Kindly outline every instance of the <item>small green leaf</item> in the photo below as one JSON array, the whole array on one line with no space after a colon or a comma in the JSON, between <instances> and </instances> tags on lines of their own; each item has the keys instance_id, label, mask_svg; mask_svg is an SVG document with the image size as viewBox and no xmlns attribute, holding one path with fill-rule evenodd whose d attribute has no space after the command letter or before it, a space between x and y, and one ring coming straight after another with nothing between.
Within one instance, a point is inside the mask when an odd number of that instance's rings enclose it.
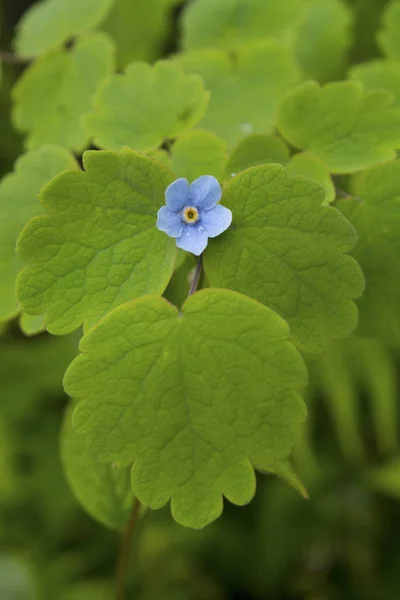
<instances>
[{"instance_id":1,"label":"small green leaf","mask_svg":"<svg viewBox=\"0 0 400 600\"><path fill-rule=\"evenodd\" d=\"M43 210L38 199L38 194L43 185L62 171L79 167L72 155L65 149L52 146L45 146L40 149L33 151L21 156L16 163L14 172L4 177L0 185L0 321L8 320L16 316L20 311L17 306L15 294L15 284L17 275L24 265L22 261L16 256L15 247L18 236L28 220L34 216L42 214ZM33 331L30 327L31 334L38 331Z\"/></svg>"},{"instance_id":2,"label":"small green leaf","mask_svg":"<svg viewBox=\"0 0 400 600\"><path fill-rule=\"evenodd\" d=\"M324 191L321 185L303 177L289 177L284 167L276 164L251 167L233 178L225 188L222 203L233 212L232 226L221 236L211 241L205 253L204 268L211 286L230 288L248 295L269 306L284 317L291 327L292 340L301 350L312 353L325 350L328 338L339 340L350 335L357 323L357 309L351 299L361 296L364 284L362 273L357 263L344 253L353 249L357 241L356 232L347 220L334 208L321 204L324 199Z\"/></svg>"},{"instance_id":3,"label":"small green leaf","mask_svg":"<svg viewBox=\"0 0 400 600\"><path fill-rule=\"evenodd\" d=\"M352 13L347 4L342 0L311 0L308 4L300 26L296 34L294 49L297 57L306 77L322 82L342 78L347 62L347 53L352 41L352 33L351 28L353 20Z\"/></svg>"},{"instance_id":4,"label":"small green leaf","mask_svg":"<svg viewBox=\"0 0 400 600\"><path fill-rule=\"evenodd\" d=\"M176 61L189 73L197 73L201 75L211 93L210 105L204 117L200 122L200 127L211 131L232 145L248 134L272 132L275 126L275 115L278 104L284 96L300 79L300 72L288 46L273 40L243 47L233 55L217 50L194 51L176 56Z\"/></svg>"},{"instance_id":5,"label":"small green leaf","mask_svg":"<svg viewBox=\"0 0 400 600\"><path fill-rule=\"evenodd\" d=\"M190 182L199 177L206 174L214 176L219 180L223 180L223 168L226 160L227 148L226 143L212 133L207 131L195 130L186 133L179 137L171 149L171 156L170 167L177 177L184 177Z\"/></svg>"},{"instance_id":6,"label":"small green leaf","mask_svg":"<svg viewBox=\"0 0 400 600\"><path fill-rule=\"evenodd\" d=\"M45 327L44 315L29 315L25 313L21 313L19 321L20 329L25 335L29 337L35 335L44 331Z\"/></svg>"},{"instance_id":7,"label":"small green leaf","mask_svg":"<svg viewBox=\"0 0 400 600\"><path fill-rule=\"evenodd\" d=\"M261 134L254 134L245 137L233 148L228 158L225 169L227 178L232 176L247 168L261 164L273 163L286 164L290 159L290 155L289 150L285 142L275 135Z\"/></svg>"},{"instance_id":8,"label":"small green leaf","mask_svg":"<svg viewBox=\"0 0 400 600\"><path fill-rule=\"evenodd\" d=\"M98 33L89 35L79 40L71 50L57 50L44 56L27 68L13 88L14 105L12 114L14 125L19 131L29 133L25 144L29 149L36 148L47 143L57 144L80 153L88 145L89 137L82 124L81 120L84 113L90 110L92 97L99 83L112 72L114 65L114 47L110 39Z\"/></svg>"},{"instance_id":9,"label":"small green leaf","mask_svg":"<svg viewBox=\"0 0 400 600\"><path fill-rule=\"evenodd\" d=\"M399 260L400 250L400 161L393 161L372 168L359 175L355 182L355 190L356 198L351 198L340 201L337 206L352 223L358 232L359 242L353 254L363 268L367 283L366 292L358 303L360 317L359 332L364 335L384 338L395 344L400 345L400 264Z\"/></svg>"},{"instance_id":10,"label":"small green leaf","mask_svg":"<svg viewBox=\"0 0 400 600\"><path fill-rule=\"evenodd\" d=\"M40 198L47 215L30 220L18 240L17 249L21 258L32 265L21 272L17 283L17 294L21 307L30 314L46 313L46 327L51 333L62 334L72 331L81 325L90 326L113 308L131 299L144 294L158 294L163 292L173 272L176 250L175 241L156 229L156 212L164 202L165 189L174 179L172 173L160 163L147 156L125 149L119 153L100 151L87 151L83 158L85 172L67 172L55 178L41 191Z\"/></svg>"},{"instance_id":11,"label":"small green leaf","mask_svg":"<svg viewBox=\"0 0 400 600\"><path fill-rule=\"evenodd\" d=\"M383 26L378 35L378 41L385 55L389 58L395 60L400 60L400 1L396 0L392 0L387 6L383 15Z\"/></svg>"},{"instance_id":12,"label":"small green leaf","mask_svg":"<svg viewBox=\"0 0 400 600\"><path fill-rule=\"evenodd\" d=\"M296 22L302 12L303 6L302 0L285 0L281 3L274 0L199 0L187 4L182 17L183 43L184 49L194 49L216 47L232 51L245 42L251 42L258 38L275 37L284 37Z\"/></svg>"},{"instance_id":13,"label":"small green leaf","mask_svg":"<svg viewBox=\"0 0 400 600\"><path fill-rule=\"evenodd\" d=\"M70 39L96 26L107 14L115 0L44 0L34 4L23 16L19 23L15 43L16 52L23 56L38 56L61 46Z\"/></svg>"},{"instance_id":14,"label":"small green leaf","mask_svg":"<svg viewBox=\"0 0 400 600\"><path fill-rule=\"evenodd\" d=\"M81 340L81 354L68 369L64 382L67 393L80 401L74 413L73 423L80 432L88 434L89 447L99 460L127 465L133 461L132 482L134 492L144 505L156 509L164 506L171 497L171 513L180 524L193 527L203 527L222 513L222 494L231 502L240 505L250 502L255 490L254 468L272 472L280 470L290 451L300 423L305 418L305 406L297 391L305 385L306 371L300 356L288 339L289 331L286 323L271 310L242 295L222 290L204 290L193 295L185 302L181 313L163 298L149 297L130 302L114 310Z\"/></svg>"},{"instance_id":15,"label":"small green leaf","mask_svg":"<svg viewBox=\"0 0 400 600\"><path fill-rule=\"evenodd\" d=\"M329 204L335 200L336 193L335 188L328 169L323 161L319 158L305 152L293 155L291 160L287 165L287 169L290 175L300 175L308 177L320 183L325 188L325 196L324 203Z\"/></svg>"},{"instance_id":16,"label":"small green leaf","mask_svg":"<svg viewBox=\"0 0 400 600\"><path fill-rule=\"evenodd\" d=\"M61 434L61 457L68 482L75 496L89 514L103 524L114 529L121 530L127 522L132 507L133 497L129 469L102 463L95 459L87 447L86 438L74 430L71 423L73 408L72 404L66 411Z\"/></svg>"},{"instance_id":17,"label":"small green leaf","mask_svg":"<svg viewBox=\"0 0 400 600\"><path fill-rule=\"evenodd\" d=\"M366 91L360 83L347 81L328 84L322 88L316 82L306 82L289 93L281 104L278 113L278 126L282 135L297 148L306 149L323 160L331 173L349 173L361 170L376 163L394 158L396 149L400 147L400 109L393 109L393 96L384 90Z\"/></svg>"},{"instance_id":18,"label":"small green leaf","mask_svg":"<svg viewBox=\"0 0 400 600\"><path fill-rule=\"evenodd\" d=\"M385 89L391 93L395 99L394 106L400 109L400 63L395 61L383 60L377 60L353 67L349 72L349 77L354 80L361 82L367 90Z\"/></svg>"},{"instance_id":19,"label":"small green leaf","mask_svg":"<svg viewBox=\"0 0 400 600\"><path fill-rule=\"evenodd\" d=\"M174 63L167 61L160 61L153 66L140 62L130 64L123 74L113 75L101 85L93 100L95 110L86 116L86 123L98 146L112 150L119 150L126 145L139 151L148 152L158 147L165 138L172 138L195 125L203 116L208 103L209 95L204 89L201 78L195 75L187 75Z\"/></svg>"}]
</instances>

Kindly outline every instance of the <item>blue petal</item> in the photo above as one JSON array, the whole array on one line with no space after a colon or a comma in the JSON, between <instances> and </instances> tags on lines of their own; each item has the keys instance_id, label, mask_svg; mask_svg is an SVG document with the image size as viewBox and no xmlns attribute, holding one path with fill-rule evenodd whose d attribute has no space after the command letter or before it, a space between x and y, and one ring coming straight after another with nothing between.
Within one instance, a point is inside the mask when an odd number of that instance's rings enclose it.
<instances>
[{"instance_id":1,"label":"blue petal","mask_svg":"<svg viewBox=\"0 0 400 600\"><path fill-rule=\"evenodd\" d=\"M172 211L166 206L159 208L157 222L156 224L158 229L168 234L169 236L177 238L181 235L184 227L184 224L178 213Z\"/></svg>"},{"instance_id":2,"label":"blue petal","mask_svg":"<svg viewBox=\"0 0 400 600\"><path fill-rule=\"evenodd\" d=\"M166 203L168 207L171 211L178 212L182 210L184 206L188 205L189 195L189 184L187 180L182 178L176 180L171 184L167 188L165 194Z\"/></svg>"},{"instance_id":3,"label":"blue petal","mask_svg":"<svg viewBox=\"0 0 400 600\"><path fill-rule=\"evenodd\" d=\"M222 190L220 185L216 178L212 176L205 175L198 178L191 183L189 190L189 197L190 203L200 209L207 210L212 209L220 199L222 194Z\"/></svg>"},{"instance_id":4,"label":"blue petal","mask_svg":"<svg viewBox=\"0 0 400 600\"><path fill-rule=\"evenodd\" d=\"M206 232L203 226L197 225L186 225L183 230L182 234L176 241L177 246L182 249L192 253L198 256L203 252L207 245L208 241L208 237Z\"/></svg>"},{"instance_id":5,"label":"blue petal","mask_svg":"<svg viewBox=\"0 0 400 600\"><path fill-rule=\"evenodd\" d=\"M201 224L205 227L208 237L212 238L218 236L227 229L230 225L232 221L232 215L231 211L227 208L221 205L216 205L213 209L202 212L201 219Z\"/></svg>"}]
</instances>

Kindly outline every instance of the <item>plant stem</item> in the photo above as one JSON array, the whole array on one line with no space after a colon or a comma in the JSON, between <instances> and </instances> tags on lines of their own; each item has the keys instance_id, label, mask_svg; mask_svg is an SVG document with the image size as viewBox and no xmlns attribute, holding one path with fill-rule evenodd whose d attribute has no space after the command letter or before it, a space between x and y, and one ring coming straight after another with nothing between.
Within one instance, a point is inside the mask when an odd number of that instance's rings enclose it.
<instances>
[{"instance_id":1,"label":"plant stem","mask_svg":"<svg viewBox=\"0 0 400 600\"><path fill-rule=\"evenodd\" d=\"M141 505L140 501L136 497L134 499L130 516L128 523L122 538L117 565L117 569L115 591L115 600L124 600L128 568L131 554L133 535L139 517Z\"/></svg>"},{"instance_id":2,"label":"plant stem","mask_svg":"<svg viewBox=\"0 0 400 600\"><path fill-rule=\"evenodd\" d=\"M196 267L191 285L189 291L188 297L190 296L196 292L199 284L202 273L202 255L199 255Z\"/></svg>"}]
</instances>

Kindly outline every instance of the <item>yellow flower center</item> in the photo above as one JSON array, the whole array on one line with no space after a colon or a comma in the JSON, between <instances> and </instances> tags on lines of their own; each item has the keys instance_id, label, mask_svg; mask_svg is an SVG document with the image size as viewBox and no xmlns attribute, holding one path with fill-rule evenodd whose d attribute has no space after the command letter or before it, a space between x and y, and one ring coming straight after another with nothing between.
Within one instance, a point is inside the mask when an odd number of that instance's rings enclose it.
<instances>
[{"instance_id":1,"label":"yellow flower center","mask_svg":"<svg viewBox=\"0 0 400 600\"><path fill-rule=\"evenodd\" d=\"M199 215L198 210L194 207L189 206L184 209L182 214L183 218L184 221L189 224L194 224L198 221L199 217Z\"/></svg>"}]
</instances>

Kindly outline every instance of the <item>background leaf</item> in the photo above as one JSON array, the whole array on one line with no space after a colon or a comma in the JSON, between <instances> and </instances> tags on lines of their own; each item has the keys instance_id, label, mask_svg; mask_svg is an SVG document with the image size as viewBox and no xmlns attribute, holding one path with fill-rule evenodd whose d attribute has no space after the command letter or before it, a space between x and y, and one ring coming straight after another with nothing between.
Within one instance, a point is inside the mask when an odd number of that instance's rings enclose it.
<instances>
[{"instance_id":1,"label":"background leaf","mask_svg":"<svg viewBox=\"0 0 400 600\"><path fill-rule=\"evenodd\" d=\"M306 82L289 93L280 105L278 115L278 126L281 133L289 142L298 148L305 149L323 160L332 173L349 173L361 170L374 164L394 158L396 149L400 146L400 110L392 108L393 97L384 90L365 91L362 85L356 82L336 82L321 88L314 82Z\"/></svg>"},{"instance_id":2,"label":"background leaf","mask_svg":"<svg viewBox=\"0 0 400 600\"><path fill-rule=\"evenodd\" d=\"M364 335L380 337L398 345L400 344L400 315L399 311L400 293L400 271L398 258L400 251L400 240L399 236L400 220L400 160L381 164L363 172L355 181L355 198L344 199L338 203L338 207L353 224L359 234L359 243L353 254L359 262L364 271L368 285L364 295L358 302L360 317L359 332Z\"/></svg>"},{"instance_id":3,"label":"background leaf","mask_svg":"<svg viewBox=\"0 0 400 600\"><path fill-rule=\"evenodd\" d=\"M32 64L22 75L13 90L14 105L13 110L13 123L19 131L28 133L26 144L28 149L36 148L47 143L54 143L78 152L83 150L89 143L89 135L81 123L81 118L91 107L91 99L98 85L114 69L114 47L110 39L97 32L79 40L71 50L57 50L46 55Z\"/></svg>"},{"instance_id":4,"label":"background leaf","mask_svg":"<svg viewBox=\"0 0 400 600\"><path fill-rule=\"evenodd\" d=\"M226 143L211 132L195 130L182 134L173 145L171 149L171 158L169 165L176 176L185 178L190 182L203 175L211 175L221 181L223 178L223 169L226 159L227 151L227 147Z\"/></svg>"},{"instance_id":5,"label":"background leaf","mask_svg":"<svg viewBox=\"0 0 400 600\"><path fill-rule=\"evenodd\" d=\"M378 35L378 42L386 56L391 59L400 60L400 2L397 0L392 0L387 6L383 15L383 26Z\"/></svg>"},{"instance_id":6,"label":"background leaf","mask_svg":"<svg viewBox=\"0 0 400 600\"><path fill-rule=\"evenodd\" d=\"M273 472L281 468L291 448L299 424L305 415L305 408L297 392L305 383L306 373L299 354L287 340L289 332L286 323L270 310L241 295L222 290L203 290L190 297L183 306L182 313L163 299L147 297L124 305L114 311L86 335L81 342L82 354L68 369L64 382L67 393L81 401L75 410L73 422L79 431L87 433L91 449L98 459L128 465L133 459L132 482L134 491L145 506L160 508L172 497L171 510L176 521L191 527L202 527L219 516L222 510L222 494L233 503L241 505L249 502L255 491L254 467Z\"/></svg>"},{"instance_id":7,"label":"background leaf","mask_svg":"<svg viewBox=\"0 0 400 600\"><path fill-rule=\"evenodd\" d=\"M298 60L304 72L306 78L315 79L323 83L333 79L338 79L343 76L347 62L347 54L352 41L352 30L353 18L352 13L347 4L342 0L312 0L305 4L306 10L295 38L294 49Z\"/></svg>"},{"instance_id":8,"label":"background leaf","mask_svg":"<svg viewBox=\"0 0 400 600\"><path fill-rule=\"evenodd\" d=\"M15 40L15 46L17 53L23 56L38 56L63 45L68 40L96 26L107 14L115 0L42 0L26 11L18 25L17 34Z\"/></svg>"},{"instance_id":9,"label":"background leaf","mask_svg":"<svg viewBox=\"0 0 400 600\"><path fill-rule=\"evenodd\" d=\"M369 90L384 89L392 93L394 97L394 107L400 108L400 62L386 60L376 60L353 67L349 72L350 78L360 82Z\"/></svg>"},{"instance_id":10,"label":"background leaf","mask_svg":"<svg viewBox=\"0 0 400 600\"><path fill-rule=\"evenodd\" d=\"M156 212L164 202L165 189L173 180L172 173L161 164L144 155L126 149L119 153L89 151L84 154L85 172L67 172L57 177L42 190L40 198L47 215L34 219L25 227L18 241L18 251L21 258L32 265L20 273L18 298L21 306L31 314L46 313L46 325L49 331L59 334L71 332L83 323L88 326L92 325L112 308L140 295L162 293L172 275L176 253L175 241L156 229Z\"/></svg>"},{"instance_id":11,"label":"background leaf","mask_svg":"<svg viewBox=\"0 0 400 600\"><path fill-rule=\"evenodd\" d=\"M34 216L42 214L43 210L38 199L38 194L43 185L62 171L77 168L77 163L71 154L65 149L53 146L45 146L40 149L33 151L21 156L16 163L14 172L4 177L0 184L0 321L9 320L20 312L16 302L15 285L17 275L23 266L23 262L16 256L15 247L18 236L28 220ZM36 326L33 331L38 331Z\"/></svg>"},{"instance_id":12,"label":"background leaf","mask_svg":"<svg viewBox=\"0 0 400 600\"><path fill-rule=\"evenodd\" d=\"M303 8L301 0L286 0L282 3L275 0L220 0L216 2L212 0L197 0L187 4L182 18L183 40L183 48L188 49L193 49L215 47L231 50L246 42L251 42L258 38L273 37L282 38L290 29L299 17Z\"/></svg>"},{"instance_id":13,"label":"background leaf","mask_svg":"<svg viewBox=\"0 0 400 600\"><path fill-rule=\"evenodd\" d=\"M158 147L165 138L172 138L196 124L202 117L207 105L209 96L203 87L202 81L198 76L187 75L175 64L165 61L160 61L153 66L140 62L130 64L122 75L117 74L109 78L99 89L94 98L95 111L87 115L86 120L87 127L91 132L97 145L110 150L119 150L126 145L139 151L146 152Z\"/></svg>"},{"instance_id":14,"label":"background leaf","mask_svg":"<svg viewBox=\"0 0 400 600\"><path fill-rule=\"evenodd\" d=\"M203 77L206 87L212 94L207 112L199 124L201 128L212 131L231 145L235 144L246 135L253 133L271 133L275 125L275 115L278 104L288 90L300 80L300 72L291 51L285 44L273 40L269 40L255 45L247 45L233 55L217 50L194 51L176 56L176 61L189 73L198 73Z\"/></svg>"}]
</instances>

